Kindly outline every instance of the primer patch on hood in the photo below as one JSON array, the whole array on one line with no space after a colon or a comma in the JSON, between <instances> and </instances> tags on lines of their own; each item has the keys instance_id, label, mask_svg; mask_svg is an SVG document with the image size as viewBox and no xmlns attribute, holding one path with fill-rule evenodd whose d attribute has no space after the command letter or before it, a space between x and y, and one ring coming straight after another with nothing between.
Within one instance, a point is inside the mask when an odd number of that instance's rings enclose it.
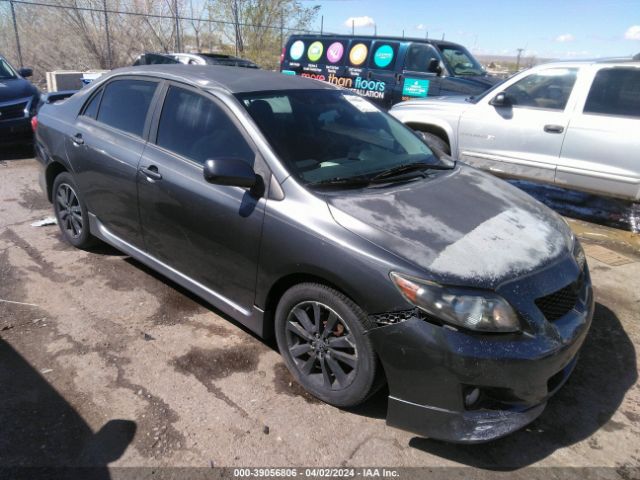
<instances>
[{"instance_id":1,"label":"primer patch on hood","mask_svg":"<svg viewBox=\"0 0 640 480\"><path fill-rule=\"evenodd\" d=\"M530 271L565 252L567 248L566 238L549 224L527 210L514 207L510 208L487 220L440 252L428 268L435 272L470 279L474 278L497 279Z\"/></svg>"}]
</instances>

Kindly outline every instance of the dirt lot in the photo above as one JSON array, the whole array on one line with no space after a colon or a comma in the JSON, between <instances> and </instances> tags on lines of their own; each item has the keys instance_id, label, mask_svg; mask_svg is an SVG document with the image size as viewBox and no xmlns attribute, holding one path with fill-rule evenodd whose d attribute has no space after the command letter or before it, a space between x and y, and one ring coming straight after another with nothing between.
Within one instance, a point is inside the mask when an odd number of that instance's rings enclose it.
<instances>
[{"instance_id":1,"label":"dirt lot","mask_svg":"<svg viewBox=\"0 0 640 480\"><path fill-rule=\"evenodd\" d=\"M36 161L27 158L0 162L0 466L83 465L158 466L468 466L488 470L508 470L531 466L610 467L611 478L636 478L640 461L640 391L636 350L640 342L640 245L639 236L581 222L573 222L587 247L598 302L594 322L579 363L570 381L550 402L544 414L525 430L491 444L457 447L416 436L385 426L386 400L384 391L357 410L348 411L328 406L305 394L292 380L273 345L263 342L223 315L131 259L106 246L87 252L73 249L62 242L56 226L34 227L29 224L52 213L38 186ZM625 256L629 262L611 260L593 245L598 244Z\"/></svg>"}]
</instances>

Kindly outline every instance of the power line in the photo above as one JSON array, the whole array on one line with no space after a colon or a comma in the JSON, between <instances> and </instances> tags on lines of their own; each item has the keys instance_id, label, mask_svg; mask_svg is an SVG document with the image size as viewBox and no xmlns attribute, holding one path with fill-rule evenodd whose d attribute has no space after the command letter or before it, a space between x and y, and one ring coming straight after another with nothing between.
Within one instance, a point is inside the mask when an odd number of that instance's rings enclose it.
<instances>
[{"instance_id":1,"label":"power line","mask_svg":"<svg viewBox=\"0 0 640 480\"><path fill-rule=\"evenodd\" d=\"M165 19L175 21L177 20L196 21L225 25L237 25L243 27L250 27L277 30L281 30L281 26L275 26L237 22L239 23L229 21L190 17L177 15L172 16L150 13L135 12L100 8L73 6L61 5L57 5L39 2L22 0L0 0L1 2L13 4L30 5L56 9L71 10L90 12L105 14L115 14L135 16L152 18ZM302 29L287 27L282 30L309 33L316 33L312 30Z\"/></svg>"}]
</instances>

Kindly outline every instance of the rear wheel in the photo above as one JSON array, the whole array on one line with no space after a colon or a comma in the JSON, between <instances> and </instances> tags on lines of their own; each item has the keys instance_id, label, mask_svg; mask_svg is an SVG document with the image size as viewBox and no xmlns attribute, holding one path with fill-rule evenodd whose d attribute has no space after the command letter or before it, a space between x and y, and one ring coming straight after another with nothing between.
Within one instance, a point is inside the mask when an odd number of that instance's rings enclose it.
<instances>
[{"instance_id":1,"label":"rear wheel","mask_svg":"<svg viewBox=\"0 0 640 480\"><path fill-rule=\"evenodd\" d=\"M361 309L347 297L335 290L320 284L305 283L294 286L284 294L277 307L275 323L278 346L288 368L299 383L313 395L330 404L342 407L355 406L367 399L380 384L377 380L377 362L372 345L364 332L371 326L367 317Z\"/></svg>"},{"instance_id":2,"label":"rear wheel","mask_svg":"<svg viewBox=\"0 0 640 480\"><path fill-rule=\"evenodd\" d=\"M52 197L55 215L62 234L65 240L75 247L84 249L94 244L95 238L90 234L88 213L86 207L81 198L78 187L73 178L68 172L63 172L55 178L52 191Z\"/></svg>"}]
</instances>

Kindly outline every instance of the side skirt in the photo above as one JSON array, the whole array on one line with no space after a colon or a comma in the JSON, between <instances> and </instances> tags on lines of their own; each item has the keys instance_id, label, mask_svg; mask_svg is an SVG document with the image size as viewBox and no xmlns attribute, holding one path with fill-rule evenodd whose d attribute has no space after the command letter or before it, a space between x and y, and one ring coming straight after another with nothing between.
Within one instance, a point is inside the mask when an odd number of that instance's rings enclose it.
<instances>
[{"instance_id":1,"label":"side skirt","mask_svg":"<svg viewBox=\"0 0 640 480\"><path fill-rule=\"evenodd\" d=\"M261 337L267 337L270 333L264 318L264 311L255 306L248 310L177 270L117 236L107 229L97 218L94 214L89 213L90 229L92 234L106 243L123 252L163 275L193 293L231 317Z\"/></svg>"}]
</instances>

